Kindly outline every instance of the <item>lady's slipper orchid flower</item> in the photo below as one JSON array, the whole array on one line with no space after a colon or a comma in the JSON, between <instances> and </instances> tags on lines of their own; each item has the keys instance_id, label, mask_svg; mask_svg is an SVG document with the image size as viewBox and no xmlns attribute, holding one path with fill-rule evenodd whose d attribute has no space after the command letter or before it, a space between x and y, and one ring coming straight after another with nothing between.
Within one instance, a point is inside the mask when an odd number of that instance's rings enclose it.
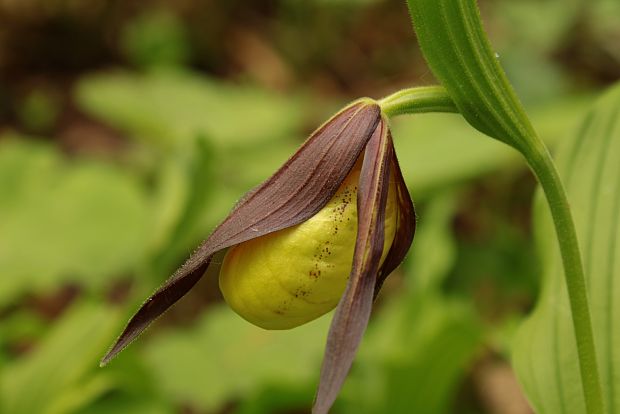
<instances>
[{"instance_id":1,"label":"lady's slipper orchid flower","mask_svg":"<svg viewBox=\"0 0 620 414\"><path fill-rule=\"evenodd\" d=\"M337 307L330 329L314 409L315 413L326 413L332 405L347 374L369 319L373 300L385 279L402 261L411 244L415 228L414 208L399 167L387 121L376 101L363 99L349 105L316 130L294 155L270 178L247 194L177 272L160 287L138 310L102 362L106 364L145 329L153 321L189 291L203 275L215 253L229 247L220 272L220 286L226 300L235 311L250 322L267 329L287 329L308 322Z\"/></svg>"}]
</instances>

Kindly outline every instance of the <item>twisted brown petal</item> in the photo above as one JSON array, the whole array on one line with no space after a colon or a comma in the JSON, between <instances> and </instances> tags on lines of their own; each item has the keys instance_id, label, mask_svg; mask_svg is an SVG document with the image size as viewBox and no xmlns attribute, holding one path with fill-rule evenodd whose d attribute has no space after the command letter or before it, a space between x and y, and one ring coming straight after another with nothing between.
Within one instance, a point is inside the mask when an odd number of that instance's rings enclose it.
<instances>
[{"instance_id":1,"label":"twisted brown petal","mask_svg":"<svg viewBox=\"0 0 620 414\"><path fill-rule=\"evenodd\" d=\"M318 212L333 196L377 128L380 120L380 110L377 104L369 101L360 101L349 106L337 114L311 135L301 147L273 176L246 195L226 218L179 269L146 301L132 318L113 346L101 361L102 366L106 364L141 333L153 321L189 291L203 275L214 253L230 246L303 222Z\"/></svg>"},{"instance_id":2,"label":"twisted brown petal","mask_svg":"<svg viewBox=\"0 0 620 414\"><path fill-rule=\"evenodd\" d=\"M393 158L393 147L386 123L383 119L369 141L365 153L360 178L357 203L358 207L358 231L353 260L352 269L346 289L337 308L329 331L317 394L313 410L314 414L327 413L336 398L350 368L370 316L384 240L384 223L391 166Z\"/></svg>"},{"instance_id":3,"label":"twisted brown petal","mask_svg":"<svg viewBox=\"0 0 620 414\"><path fill-rule=\"evenodd\" d=\"M416 218L414 206L404 179L395 152L392 158L392 171L391 180L395 180L397 189L398 213L398 218L396 231L393 243L379 272L375 289L375 297L378 295L383 283L389 274L402 262L412 243L416 227ZM390 136L390 144L392 145Z\"/></svg>"}]
</instances>

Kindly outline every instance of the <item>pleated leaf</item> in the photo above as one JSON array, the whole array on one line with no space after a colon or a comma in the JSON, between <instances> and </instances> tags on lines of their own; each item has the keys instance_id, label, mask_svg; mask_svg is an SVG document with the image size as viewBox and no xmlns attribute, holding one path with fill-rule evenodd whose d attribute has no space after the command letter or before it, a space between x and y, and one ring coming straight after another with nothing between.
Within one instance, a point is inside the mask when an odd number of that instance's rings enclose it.
<instances>
[{"instance_id":1,"label":"pleated leaf","mask_svg":"<svg viewBox=\"0 0 620 414\"><path fill-rule=\"evenodd\" d=\"M607 412L611 414L620 412L620 83L598 101L582 122L579 131L559 149L557 156L559 172L566 186L582 249L598 360ZM566 287L564 283L562 265L548 208L539 196L534 215L538 249L543 260L544 284L536 309L519 330L514 346L514 365L523 388L537 413L578 414L585 412L575 339Z\"/></svg>"},{"instance_id":2,"label":"pleated leaf","mask_svg":"<svg viewBox=\"0 0 620 414\"><path fill-rule=\"evenodd\" d=\"M531 125L498 60L498 56L493 50L484 31L475 0L407 0L420 47L432 72L446 89L461 113L472 126L490 136L511 145L526 154L534 144L535 134Z\"/></svg>"}]
</instances>

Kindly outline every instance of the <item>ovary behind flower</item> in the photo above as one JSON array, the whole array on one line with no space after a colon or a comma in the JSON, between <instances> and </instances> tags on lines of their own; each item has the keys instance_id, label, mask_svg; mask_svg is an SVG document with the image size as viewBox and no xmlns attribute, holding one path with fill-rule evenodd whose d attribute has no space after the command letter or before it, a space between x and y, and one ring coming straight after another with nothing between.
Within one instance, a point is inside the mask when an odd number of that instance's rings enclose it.
<instances>
[{"instance_id":1,"label":"ovary behind flower","mask_svg":"<svg viewBox=\"0 0 620 414\"><path fill-rule=\"evenodd\" d=\"M357 230L357 191L361 166L361 157L331 200L315 215L301 224L256 238L229 248L222 265L219 280L221 290L230 307L246 320L265 329L289 329L313 320L335 308L343 294L351 269ZM394 240L398 216L395 184L391 180L389 188L385 215L384 246L380 263L382 264Z\"/></svg>"}]
</instances>

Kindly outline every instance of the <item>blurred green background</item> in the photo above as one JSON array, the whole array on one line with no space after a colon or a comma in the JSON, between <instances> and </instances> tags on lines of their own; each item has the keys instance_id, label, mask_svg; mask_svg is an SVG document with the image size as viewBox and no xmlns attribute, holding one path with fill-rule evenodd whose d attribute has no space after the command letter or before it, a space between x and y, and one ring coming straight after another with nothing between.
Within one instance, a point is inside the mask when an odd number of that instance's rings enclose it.
<instances>
[{"instance_id":1,"label":"blurred green background","mask_svg":"<svg viewBox=\"0 0 620 414\"><path fill-rule=\"evenodd\" d=\"M108 367L100 369L97 363L133 311L189 254L246 191L270 175L319 124L345 103L362 95L378 98L403 87L435 83L417 48L403 0L280 0L266 1L212 0L0 0L0 412L9 414L120 413L308 413L317 381L330 316L291 331L269 332L249 325L225 306L218 290L215 266L192 291ZM535 182L516 153L482 136L455 115L426 115L393 120L397 152L419 214L418 233L406 262L386 281L360 352L333 413L531 413L509 365L509 348L517 325L532 308L539 289L539 263L533 247L530 214ZM540 133L551 146L569 136L594 94L620 77L620 3L615 0L488 0L479 2L493 45Z\"/></svg>"}]
</instances>

